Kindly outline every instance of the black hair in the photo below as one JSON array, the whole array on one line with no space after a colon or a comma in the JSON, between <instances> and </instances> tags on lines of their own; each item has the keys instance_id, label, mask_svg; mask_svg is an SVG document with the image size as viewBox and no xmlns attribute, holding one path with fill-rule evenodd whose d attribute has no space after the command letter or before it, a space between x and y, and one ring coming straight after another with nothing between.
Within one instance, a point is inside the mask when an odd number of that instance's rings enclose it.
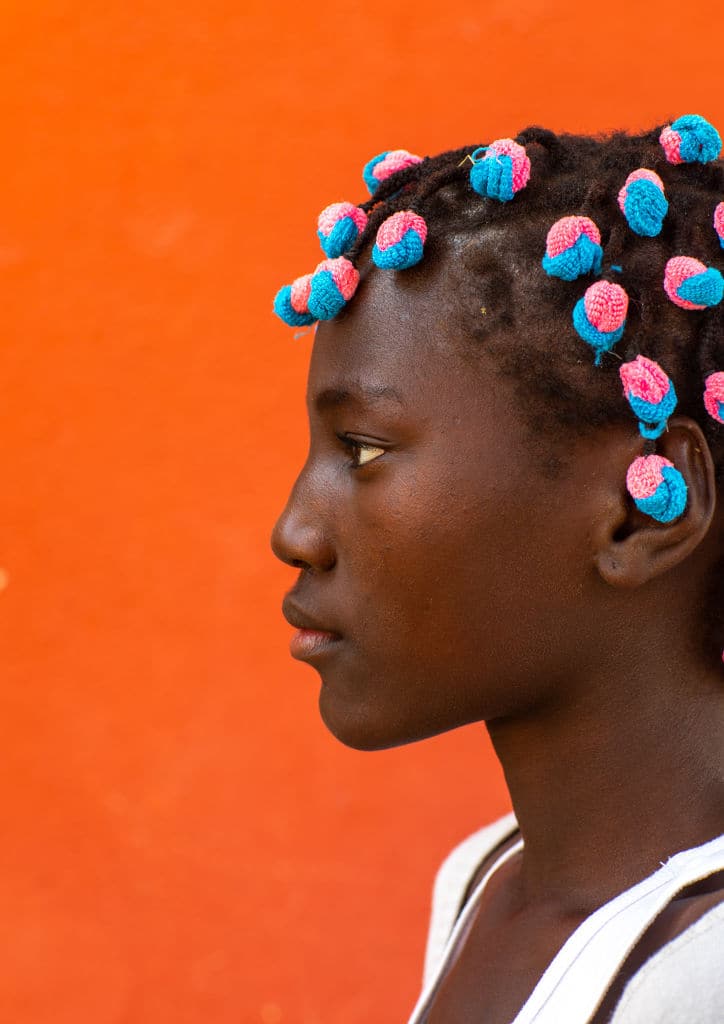
<instances>
[{"instance_id":1,"label":"black hair","mask_svg":"<svg viewBox=\"0 0 724 1024\"><path fill-rule=\"evenodd\" d=\"M455 302L463 335L482 343L499 357L500 368L520 381L528 398L537 392L544 400L534 412L538 429L544 421L584 431L610 422L624 422L632 416L617 379L620 360L642 353L659 362L674 381L679 397L678 411L698 420L711 445L720 475L724 475L724 430L706 414L702 401L704 376L723 367L724 304L705 311L685 311L670 302L663 289L663 268L671 255L692 255L708 264L722 260L722 250L713 226L714 208L724 197L724 166L721 162L670 166L658 141L661 128L636 136L619 132L604 138L555 134L537 126L522 131L514 140L525 146L532 165L530 184L508 204L482 197L469 184L470 161L466 158L479 144L463 147L425 160L386 179L364 207L370 219L350 258L355 259L372 241L381 222L393 212L411 208L425 217L429 232L424 261L432 260L454 242ZM593 355L572 327L571 311L587 285L549 277L541 267L547 231L558 218L574 213L590 217L600 229L604 251L603 278L619 282L631 297L626 333L615 353L605 355L599 370L592 372ZM661 234L653 239L639 236L629 229L616 200L628 173L642 167L656 171L663 180L670 206ZM504 234L505 245L490 246L491 232ZM511 344L510 331L518 334L519 343Z\"/></svg>"},{"instance_id":2,"label":"black hair","mask_svg":"<svg viewBox=\"0 0 724 1024\"><path fill-rule=\"evenodd\" d=\"M525 396L524 406L536 431L565 441L572 431L582 434L610 423L636 423L622 392L618 371L622 361L640 353L660 363L675 384L679 401L677 411L698 421L710 445L720 486L724 478L724 427L708 416L702 401L705 376L724 367L724 304L702 311L683 310L670 301L663 289L664 267L671 256L687 254L715 267L724 257L713 223L714 209L724 198L724 163L670 165L658 140L662 127L637 135L620 132L601 137L555 134L535 125L522 131L514 140L525 147L532 166L529 184L508 203L482 197L469 185L470 155L482 142L430 157L387 178L363 207L370 218L350 257L354 262L371 244L382 221L396 211L410 209L424 217L429 229L423 262L448 256L460 332L492 355L498 371L512 378ZM613 353L604 354L600 367L593 367L593 353L577 334L571 320L572 309L594 277L568 282L548 276L541 265L548 230L556 220L571 213L590 217L600 230L604 253L603 278L622 284L631 300L624 337ZM655 171L663 181L670 208L658 237L640 237L630 229L618 205L618 194L629 174L642 167ZM724 564L716 565L706 605L717 619L724 604ZM712 650L721 659L723 626L712 619L708 624Z\"/></svg>"}]
</instances>

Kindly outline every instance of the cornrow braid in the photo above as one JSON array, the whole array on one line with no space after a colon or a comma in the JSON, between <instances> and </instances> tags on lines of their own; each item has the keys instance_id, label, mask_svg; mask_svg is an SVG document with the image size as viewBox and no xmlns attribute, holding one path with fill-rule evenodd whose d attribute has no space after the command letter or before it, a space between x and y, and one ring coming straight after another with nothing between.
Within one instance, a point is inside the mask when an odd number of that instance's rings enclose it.
<instances>
[{"instance_id":1,"label":"cornrow braid","mask_svg":"<svg viewBox=\"0 0 724 1024\"><path fill-rule=\"evenodd\" d=\"M582 292L580 282L551 281L540 268L547 230L560 217L573 214L589 217L598 225L606 258L600 278L624 285L632 304L622 354L629 360L640 353L663 363L678 387L681 411L701 424L713 448L719 479L724 478L724 429L706 415L702 401L704 373L724 367L724 306L696 313L674 307L662 289L664 265L672 255L689 254L714 265L724 263L721 246L712 225L713 211L724 195L724 163L670 165L659 142L661 126L637 136L620 132L601 138L554 133L534 125L514 137L526 150L533 166L529 185L511 204L479 196L469 186L470 154L482 144L476 143L433 156L386 179L363 206L369 221L348 257L357 263L385 219L399 210L412 209L425 218L429 231L425 260L443 254L453 241L459 250L451 265L462 333L498 357L500 371L517 379L527 398L537 393L541 401L530 408L536 431L542 426L575 428L582 432L615 422L629 422L630 414L616 381L619 359L611 354L595 374L588 364L585 349L570 325L570 311ZM640 237L630 230L616 200L628 175L638 167L650 168L664 181L670 211L657 238ZM505 245L489 245L490 234L505 233ZM517 331L517 339L502 338L501 327L506 334Z\"/></svg>"}]
</instances>

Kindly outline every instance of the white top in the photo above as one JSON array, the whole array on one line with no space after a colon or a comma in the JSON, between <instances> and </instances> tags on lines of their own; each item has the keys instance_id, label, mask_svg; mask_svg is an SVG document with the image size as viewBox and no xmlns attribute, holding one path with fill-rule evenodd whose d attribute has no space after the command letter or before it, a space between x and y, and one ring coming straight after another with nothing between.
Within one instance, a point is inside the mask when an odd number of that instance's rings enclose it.
<instances>
[{"instance_id":1,"label":"white top","mask_svg":"<svg viewBox=\"0 0 724 1024\"><path fill-rule=\"evenodd\" d=\"M705 844L676 854L651 875L602 906L579 925L552 960L512 1024L585 1024L590 1020L631 950L652 921L682 889L724 868L724 834ZM724 1024L724 903L718 904L653 955L629 980L609 1024ZM488 880L500 865L524 846L521 838L499 857L476 888L460 914L465 893L481 861L518 829L515 817L512 813L469 837L453 850L441 867L435 880L432 913L426 953L423 991L408 1024L420 1024L459 935L474 912Z\"/></svg>"}]
</instances>

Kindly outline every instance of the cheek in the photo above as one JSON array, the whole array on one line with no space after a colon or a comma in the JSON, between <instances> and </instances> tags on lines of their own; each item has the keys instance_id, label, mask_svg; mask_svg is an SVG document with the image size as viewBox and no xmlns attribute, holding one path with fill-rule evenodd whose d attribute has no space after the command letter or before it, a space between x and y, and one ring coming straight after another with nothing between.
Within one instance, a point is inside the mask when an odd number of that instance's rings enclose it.
<instances>
[{"instance_id":1,"label":"cheek","mask_svg":"<svg viewBox=\"0 0 724 1024\"><path fill-rule=\"evenodd\" d=\"M429 736L469 722L511 713L537 700L546 673L553 678L572 634L572 611L580 602L581 533L556 529L560 511L551 500L525 490L520 481L494 467L489 477L473 476L469 462L442 473L436 465L427 473L391 476L355 493L355 501L338 520L338 592L352 627L348 649L324 681L320 707L326 724L341 740L359 748L387 746Z\"/></svg>"},{"instance_id":2,"label":"cheek","mask_svg":"<svg viewBox=\"0 0 724 1024\"><path fill-rule=\"evenodd\" d=\"M371 492L358 501L353 514L347 518L340 542L343 570L357 596L363 616L379 620L384 631L399 637L406 630L416 633L416 644L422 646L429 638L439 642L442 629L458 643L467 636L478 644L476 625L485 623L491 613L512 612L525 595L549 589L551 573L560 560L546 542L547 525L538 523L528 504L493 482L471 479L470 472L445 475L438 473L429 479L419 476L386 488L383 495Z\"/></svg>"},{"instance_id":3,"label":"cheek","mask_svg":"<svg viewBox=\"0 0 724 1024\"><path fill-rule=\"evenodd\" d=\"M494 501L483 503L461 496L452 501L451 494L460 493L460 483L437 475L434 480L416 479L385 491L384 510L378 496L372 495L359 502L340 539L342 590L354 608L355 645L368 672L371 686L378 686L383 676L394 681L394 686L384 687L384 699L388 702L409 700L410 690L418 693L429 676L439 687L441 674L469 674L480 649L480 637L497 614L491 604L499 588L498 575L505 577L493 529L498 518Z\"/></svg>"},{"instance_id":4,"label":"cheek","mask_svg":"<svg viewBox=\"0 0 724 1024\"><path fill-rule=\"evenodd\" d=\"M519 498L519 492L491 488L483 499L479 491L463 493L460 479L439 480L388 496L384 516L376 505L357 515L354 542L348 537L345 572L356 610L357 642L364 646L366 663L374 666L374 675L394 670L398 682L408 677L415 688L428 676L439 682L442 676L471 680L515 673L515 660L533 667L565 628L565 621L580 595L580 580L571 567L582 564L578 538L570 533L562 537L551 529L555 511Z\"/></svg>"}]
</instances>

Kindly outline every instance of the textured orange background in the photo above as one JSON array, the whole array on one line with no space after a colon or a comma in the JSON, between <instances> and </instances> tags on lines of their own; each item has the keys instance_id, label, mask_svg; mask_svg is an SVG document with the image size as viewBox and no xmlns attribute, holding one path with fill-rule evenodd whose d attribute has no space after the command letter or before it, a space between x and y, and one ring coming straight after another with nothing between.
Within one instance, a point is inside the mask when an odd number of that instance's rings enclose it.
<instances>
[{"instance_id":1,"label":"textured orange background","mask_svg":"<svg viewBox=\"0 0 724 1024\"><path fill-rule=\"evenodd\" d=\"M267 534L306 449L303 390L309 346L269 316L272 292L317 261L314 216L330 200L364 197L360 167L376 151L403 146L422 153L516 131L533 120L581 131L639 125L697 110L722 123L720 2L698 2L685 37L677 3L582 5L576 0L441 4L202 2L7 0L1 5L0 118L4 147L0 193L0 467L2 681L0 801L0 1019L25 1024L397 1024L416 999L432 871L452 841L506 809L505 787L479 727L403 750L363 755L341 748L318 723L314 672L289 660L278 601L293 575L270 559Z\"/></svg>"}]
</instances>

